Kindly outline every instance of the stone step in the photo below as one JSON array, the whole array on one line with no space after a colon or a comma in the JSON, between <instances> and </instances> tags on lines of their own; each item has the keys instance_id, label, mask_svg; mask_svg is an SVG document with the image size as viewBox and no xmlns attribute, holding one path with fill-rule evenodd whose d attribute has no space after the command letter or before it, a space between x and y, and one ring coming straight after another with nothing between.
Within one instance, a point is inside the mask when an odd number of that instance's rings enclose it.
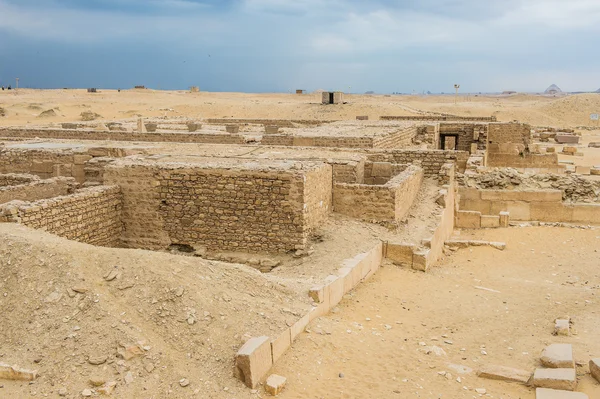
<instances>
[{"instance_id":1,"label":"stone step","mask_svg":"<svg viewBox=\"0 0 600 399\"><path fill-rule=\"evenodd\" d=\"M554 368L575 368L572 346L571 344L552 344L545 348L542 353L541 358L541 362L545 367Z\"/></svg>"},{"instance_id":2,"label":"stone step","mask_svg":"<svg viewBox=\"0 0 600 399\"><path fill-rule=\"evenodd\" d=\"M571 368L556 368L552 369L536 369L533 378L533 383L534 387L554 389L571 391L575 390L577 384L576 373L575 369Z\"/></svg>"}]
</instances>

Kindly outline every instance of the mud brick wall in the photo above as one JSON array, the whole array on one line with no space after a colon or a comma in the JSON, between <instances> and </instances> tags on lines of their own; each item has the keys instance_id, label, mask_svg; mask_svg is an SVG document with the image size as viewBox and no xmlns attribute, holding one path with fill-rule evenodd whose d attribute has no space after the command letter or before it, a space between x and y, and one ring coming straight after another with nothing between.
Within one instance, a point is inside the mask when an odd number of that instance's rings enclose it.
<instances>
[{"instance_id":1,"label":"mud brick wall","mask_svg":"<svg viewBox=\"0 0 600 399\"><path fill-rule=\"evenodd\" d=\"M526 124L514 123L490 123L489 125L488 142L496 144L508 143L523 144L529 144L531 139L531 126Z\"/></svg>"},{"instance_id":2,"label":"mud brick wall","mask_svg":"<svg viewBox=\"0 0 600 399\"><path fill-rule=\"evenodd\" d=\"M41 179L37 176L28 174L22 174L10 173L8 174L0 174L0 187L12 186L19 185L27 184L31 183L35 181L39 181Z\"/></svg>"},{"instance_id":3,"label":"mud brick wall","mask_svg":"<svg viewBox=\"0 0 600 399\"><path fill-rule=\"evenodd\" d=\"M225 133L200 133L196 132L192 133L163 133L159 132L149 133L137 133L118 131L94 131L55 129L23 129L5 128L0 130L0 137L38 138L63 139L88 140L136 141L151 142L170 142L193 143L234 144L245 144L246 140L242 135Z\"/></svg>"},{"instance_id":4,"label":"mud brick wall","mask_svg":"<svg viewBox=\"0 0 600 399\"><path fill-rule=\"evenodd\" d=\"M394 132L385 135L377 136L373 138L373 148L404 148L412 144L418 132L418 128L415 126L407 128Z\"/></svg>"},{"instance_id":5,"label":"mud brick wall","mask_svg":"<svg viewBox=\"0 0 600 399\"><path fill-rule=\"evenodd\" d=\"M440 170L445 163L452 162L456 162L458 172L464 172L469 155L469 152L436 150L390 150L381 152L373 151L369 151L367 156L369 161L376 162L387 162L399 164L416 164L423 168L426 177L438 177Z\"/></svg>"},{"instance_id":6,"label":"mud brick wall","mask_svg":"<svg viewBox=\"0 0 600 399\"><path fill-rule=\"evenodd\" d=\"M417 166L411 165L403 172L384 185L334 183L334 192L333 201L334 211L356 218L369 221L398 221L402 220L412 205L421 186L424 177L423 170Z\"/></svg>"},{"instance_id":7,"label":"mud brick wall","mask_svg":"<svg viewBox=\"0 0 600 399\"><path fill-rule=\"evenodd\" d=\"M81 190L75 194L32 202L13 201L0 206L0 219L4 222L16 222L37 229L41 229L65 238L85 243L102 246L118 246L122 228L121 217L121 193L118 186L101 186Z\"/></svg>"},{"instance_id":8,"label":"mud brick wall","mask_svg":"<svg viewBox=\"0 0 600 399\"><path fill-rule=\"evenodd\" d=\"M72 192L76 183L73 178L60 177L44 180L36 180L30 183L11 186L0 187L0 204L14 200L27 201L35 201L54 197L67 195ZM0 181L2 177L7 175L0 175Z\"/></svg>"},{"instance_id":9,"label":"mud brick wall","mask_svg":"<svg viewBox=\"0 0 600 399\"><path fill-rule=\"evenodd\" d=\"M330 209L332 172L330 165L322 164L310 170L296 169L234 169L145 164L135 165L112 165L107 167L104 174L105 183L118 184L123 190L123 220L125 227L122 241L125 246L149 249L164 249L173 244L189 245L200 250L263 253L285 252L305 248L310 231L324 221Z\"/></svg>"},{"instance_id":10,"label":"mud brick wall","mask_svg":"<svg viewBox=\"0 0 600 399\"><path fill-rule=\"evenodd\" d=\"M332 165L333 171L333 182L344 183L363 183L364 177L365 160L355 161L337 161L333 160L328 163Z\"/></svg>"},{"instance_id":11,"label":"mud brick wall","mask_svg":"<svg viewBox=\"0 0 600 399\"><path fill-rule=\"evenodd\" d=\"M12 149L0 151L0 173L28 173L33 174L45 179L58 176L73 177L80 183L85 181L84 164L93 157L86 154L67 151L29 150L22 150Z\"/></svg>"},{"instance_id":12,"label":"mud brick wall","mask_svg":"<svg viewBox=\"0 0 600 399\"><path fill-rule=\"evenodd\" d=\"M314 137L298 136L294 138L294 145L324 147L354 148L373 148L374 139L369 137L334 137L318 136Z\"/></svg>"}]
</instances>

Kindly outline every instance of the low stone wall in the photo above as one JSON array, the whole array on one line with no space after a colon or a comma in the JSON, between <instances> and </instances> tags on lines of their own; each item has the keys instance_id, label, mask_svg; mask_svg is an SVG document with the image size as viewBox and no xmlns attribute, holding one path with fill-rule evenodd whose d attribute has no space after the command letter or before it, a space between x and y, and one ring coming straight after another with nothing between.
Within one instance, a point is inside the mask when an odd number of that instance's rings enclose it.
<instances>
[{"instance_id":1,"label":"low stone wall","mask_svg":"<svg viewBox=\"0 0 600 399\"><path fill-rule=\"evenodd\" d=\"M449 123L440 123L439 132L440 135L457 134L458 138L455 150L471 152L471 148L473 144L476 144L478 150L485 150L488 137L488 128L489 124L477 123L468 123L453 122ZM441 143L440 146L436 148L441 148Z\"/></svg>"},{"instance_id":2,"label":"low stone wall","mask_svg":"<svg viewBox=\"0 0 600 399\"><path fill-rule=\"evenodd\" d=\"M115 131L93 131L57 129L30 129L0 128L0 137L38 138L84 140L101 140L124 141L159 142L199 143L226 144L246 144L246 140L243 135L219 132L203 133L195 132L191 133L187 132L166 132L142 133Z\"/></svg>"},{"instance_id":3,"label":"low stone wall","mask_svg":"<svg viewBox=\"0 0 600 399\"><path fill-rule=\"evenodd\" d=\"M521 155L519 154L493 153L488 153L487 156L486 166L491 167L502 167L525 168L555 168L559 167L558 160L558 154L554 153L548 154L532 154L530 153Z\"/></svg>"},{"instance_id":4,"label":"low stone wall","mask_svg":"<svg viewBox=\"0 0 600 399\"><path fill-rule=\"evenodd\" d=\"M504 190L485 190L461 187L459 190L461 211L469 211L478 212L482 215L497 215L501 212L509 212L511 220L524 221L557 222L594 224L600 224L600 204L573 203L562 203L562 190L532 190L528 191Z\"/></svg>"},{"instance_id":5,"label":"low stone wall","mask_svg":"<svg viewBox=\"0 0 600 399\"><path fill-rule=\"evenodd\" d=\"M240 379L250 388L255 389L260 382L264 381L271 369L281 357L291 346L297 337L305 330L309 323L318 318L329 313L332 309L340 303L344 296L362 282L374 274L380 267L383 257L383 243L379 243L369 251L358 255L353 258L343 261L336 275L329 275L323 283L310 289L308 294L313 300L313 306L310 311L274 338L266 336L250 338L238 351L235 358L234 376Z\"/></svg>"},{"instance_id":6,"label":"low stone wall","mask_svg":"<svg viewBox=\"0 0 600 399\"><path fill-rule=\"evenodd\" d=\"M461 151L427 150L390 150L386 151L376 150L367 151L367 160L374 162L388 162L398 164L415 164L423 168L426 177L435 177L439 176L440 171L443 165L449 162L455 162L457 169L461 173L465 171L467 161L470 153Z\"/></svg>"},{"instance_id":7,"label":"low stone wall","mask_svg":"<svg viewBox=\"0 0 600 399\"><path fill-rule=\"evenodd\" d=\"M203 122L211 124L217 124L221 125L226 124L250 124L271 125L275 125L281 127L293 127L297 124L306 125L319 125L336 122L338 120L311 120L295 119L291 120L273 119L260 119L238 118L211 118L203 120Z\"/></svg>"},{"instance_id":8,"label":"low stone wall","mask_svg":"<svg viewBox=\"0 0 600 399\"><path fill-rule=\"evenodd\" d=\"M294 139L293 135L289 134L269 134L267 135L263 135L261 142L262 145L277 146L294 146Z\"/></svg>"},{"instance_id":9,"label":"low stone wall","mask_svg":"<svg viewBox=\"0 0 600 399\"><path fill-rule=\"evenodd\" d=\"M44 180L35 180L30 183L11 186L0 187L0 204L14 200L27 201L35 201L59 196L63 196L71 193L76 183L73 178L60 177ZM0 175L0 178L7 175Z\"/></svg>"},{"instance_id":10,"label":"low stone wall","mask_svg":"<svg viewBox=\"0 0 600 399\"><path fill-rule=\"evenodd\" d=\"M445 114L440 115L427 115L405 116L380 116L380 120L389 120L412 121L469 121L490 122L494 122L497 120L495 116L486 117L480 116L461 116Z\"/></svg>"},{"instance_id":11,"label":"low stone wall","mask_svg":"<svg viewBox=\"0 0 600 399\"><path fill-rule=\"evenodd\" d=\"M118 246L122 228L121 217L121 193L118 186L101 186L81 190L75 194L32 202L13 201L0 206L0 221L19 223L33 228L40 229L73 240L85 243L102 246Z\"/></svg>"},{"instance_id":12,"label":"low stone wall","mask_svg":"<svg viewBox=\"0 0 600 399\"><path fill-rule=\"evenodd\" d=\"M413 141L417 135L418 129L415 125L398 131L383 135L374 137L372 144L373 148L383 148L385 149L402 148L412 145Z\"/></svg>"},{"instance_id":13,"label":"low stone wall","mask_svg":"<svg viewBox=\"0 0 600 399\"><path fill-rule=\"evenodd\" d=\"M373 162L367 161L364 166L364 184L373 185L383 185L389 182L393 177L398 175L407 169L411 165L405 164L396 164L388 162Z\"/></svg>"},{"instance_id":14,"label":"low stone wall","mask_svg":"<svg viewBox=\"0 0 600 399\"><path fill-rule=\"evenodd\" d=\"M67 151L31 150L11 149L9 150L0 150L0 173L24 173L36 175L44 179L61 176L70 177L74 177L79 183L83 183L85 179L84 168L84 164L93 157L84 153L79 153Z\"/></svg>"},{"instance_id":15,"label":"low stone wall","mask_svg":"<svg viewBox=\"0 0 600 399\"><path fill-rule=\"evenodd\" d=\"M365 164L365 160L355 161L345 161L331 160L327 162L332 166L333 172L333 183L362 183L364 180Z\"/></svg>"},{"instance_id":16,"label":"low stone wall","mask_svg":"<svg viewBox=\"0 0 600 399\"><path fill-rule=\"evenodd\" d=\"M106 183L119 185L123 192L123 220L125 227L122 240L125 246L148 249L164 249L173 244L189 245L199 250L220 251L238 251L256 253L286 252L306 248L309 233L324 221L330 211L332 173L330 165L320 163L304 164L302 168L279 169L266 167L248 169L205 165L157 164L134 163L125 165L114 164L105 168L104 179Z\"/></svg>"},{"instance_id":17,"label":"low stone wall","mask_svg":"<svg viewBox=\"0 0 600 399\"><path fill-rule=\"evenodd\" d=\"M531 137L531 126L526 124L516 123L490 123L488 127L488 139L489 143L498 144L506 143L523 144L529 144Z\"/></svg>"},{"instance_id":18,"label":"low stone wall","mask_svg":"<svg viewBox=\"0 0 600 399\"><path fill-rule=\"evenodd\" d=\"M28 184L41 179L37 176L28 174L23 174L10 173L6 174L0 174L0 187L14 186L19 185Z\"/></svg>"},{"instance_id":19,"label":"low stone wall","mask_svg":"<svg viewBox=\"0 0 600 399\"><path fill-rule=\"evenodd\" d=\"M334 211L356 218L369 221L398 221L402 220L412 205L421 186L423 179L423 170L416 166L410 165L402 173L392 179L384 185L334 183L333 194L333 205Z\"/></svg>"}]
</instances>

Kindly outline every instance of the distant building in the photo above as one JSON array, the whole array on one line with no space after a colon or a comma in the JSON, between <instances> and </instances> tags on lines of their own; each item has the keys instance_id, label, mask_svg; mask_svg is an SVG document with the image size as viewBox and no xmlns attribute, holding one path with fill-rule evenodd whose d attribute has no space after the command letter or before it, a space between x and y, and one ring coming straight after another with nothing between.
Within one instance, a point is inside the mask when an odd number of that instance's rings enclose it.
<instances>
[{"instance_id":1,"label":"distant building","mask_svg":"<svg viewBox=\"0 0 600 399\"><path fill-rule=\"evenodd\" d=\"M503 91L502 94L505 95L510 95L515 94L518 92L514 91Z\"/></svg>"},{"instance_id":2,"label":"distant building","mask_svg":"<svg viewBox=\"0 0 600 399\"><path fill-rule=\"evenodd\" d=\"M552 95L562 93L562 90L555 84L553 84L543 93L547 94L551 94Z\"/></svg>"},{"instance_id":3,"label":"distant building","mask_svg":"<svg viewBox=\"0 0 600 399\"><path fill-rule=\"evenodd\" d=\"M343 102L343 93L341 92L323 92L322 95L322 103L325 104L342 104Z\"/></svg>"}]
</instances>

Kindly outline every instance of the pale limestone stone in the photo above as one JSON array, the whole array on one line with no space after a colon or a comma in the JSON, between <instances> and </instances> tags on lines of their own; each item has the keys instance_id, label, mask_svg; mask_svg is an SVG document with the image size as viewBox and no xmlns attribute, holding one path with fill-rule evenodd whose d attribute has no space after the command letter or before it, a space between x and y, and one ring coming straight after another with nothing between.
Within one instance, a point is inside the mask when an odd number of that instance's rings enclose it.
<instances>
[{"instance_id":1,"label":"pale limestone stone","mask_svg":"<svg viewBox=\"0 0 600 399\"><path fill-rule=\"evenodd\" d=\"M238 352L236 356L236 372L238 377L249 387L253 389L257 386L260 381L272 367L272 360L271 343L269 337L264 336L252 338L247 341Z\"/></svg>"},{"instance_id":2,"label":"pale limestone stone","mask_svg":"<svg viewBox=\"0 0 600 399\"><path fill-rule=\"evenodd\" d=\"M575 369L571 368L558 368L554 369L536 369L533 378L533 383L534 387L573 391L576 388L577 382Z\"/></svg>"},{"instance_id":3,"label":"pale limestone stone","mask_svg":"<svg viewBox=\"0 0 600 399\"><path fill-rule=\"evenodd\" d=\"M572 345L568 344L552 344L544 349L541 356L541 362L545 367L554 368L574 368L575 366L573 356Z\"/></svg>"},{"instance_id":4,"label":"pale limestone stone","mask_svg":"<svg viewBox=\"0 0 600 399\"><path fill-rule=\"evenodd\" d=\"M558 390L542 388L536 388L536 399L589 399L588 395L583 393L566 391L562 390Z\"/></svg>"},{"instance_id":5,"label":"pale limestone stone","mask_svg":"<svg viewBox=\"0 0 600 399\"><path fill-rule=\"evenodd\" d=\"M589 366L591 375L599 382L600 382L600 358L598 358L590 360Z\"/></svg>"},{"instance_id":6,"label":"pale limestone stone","mask_svg":"<svg viewBox=\"0 0 600 399\"><path fill-rule=\"evenodd\" d=\"M565 336L569 336L570 334L570 323L568 319L557 319L555 322L554 335Z\"/></svg>"},{"instance_id":7,"label":"pale limestone stone","mask_svg":"<svg viewBox=\"0 0 600 399\"><path fill-rule=\"evenodd\" d=\"M271 395L275 396L279 394L284 388L287 380L285 377L273 374L267 378L265 386L265 390Z\"/></svg>"},{"instance_id":8,"label":"pale limestone stone","mask_svg":"<svg viewBox=\"0 0 600 399\"><path fill-rule=\"evenodd\" d=\"M37 376L37 371L32 371L24 369L21 369L16 366L11 366L4 363L0 363L0 379L16 380L25 381L33 381Z\"/></svg>"},{"instance_id":9,"label":"pale limestone stone","mask_svg":"<svg viewBox=\"0 0 600 399\"><path fill-rule=\"evenodd\" d=\"M477 374L481 378L506 381L512 382L516 382L524 384L528 383L531 377L531 372L524 370L517 369L503 366L491 365L487 365L482 367L481 367Z\"/></svg>"}]
</instances>

